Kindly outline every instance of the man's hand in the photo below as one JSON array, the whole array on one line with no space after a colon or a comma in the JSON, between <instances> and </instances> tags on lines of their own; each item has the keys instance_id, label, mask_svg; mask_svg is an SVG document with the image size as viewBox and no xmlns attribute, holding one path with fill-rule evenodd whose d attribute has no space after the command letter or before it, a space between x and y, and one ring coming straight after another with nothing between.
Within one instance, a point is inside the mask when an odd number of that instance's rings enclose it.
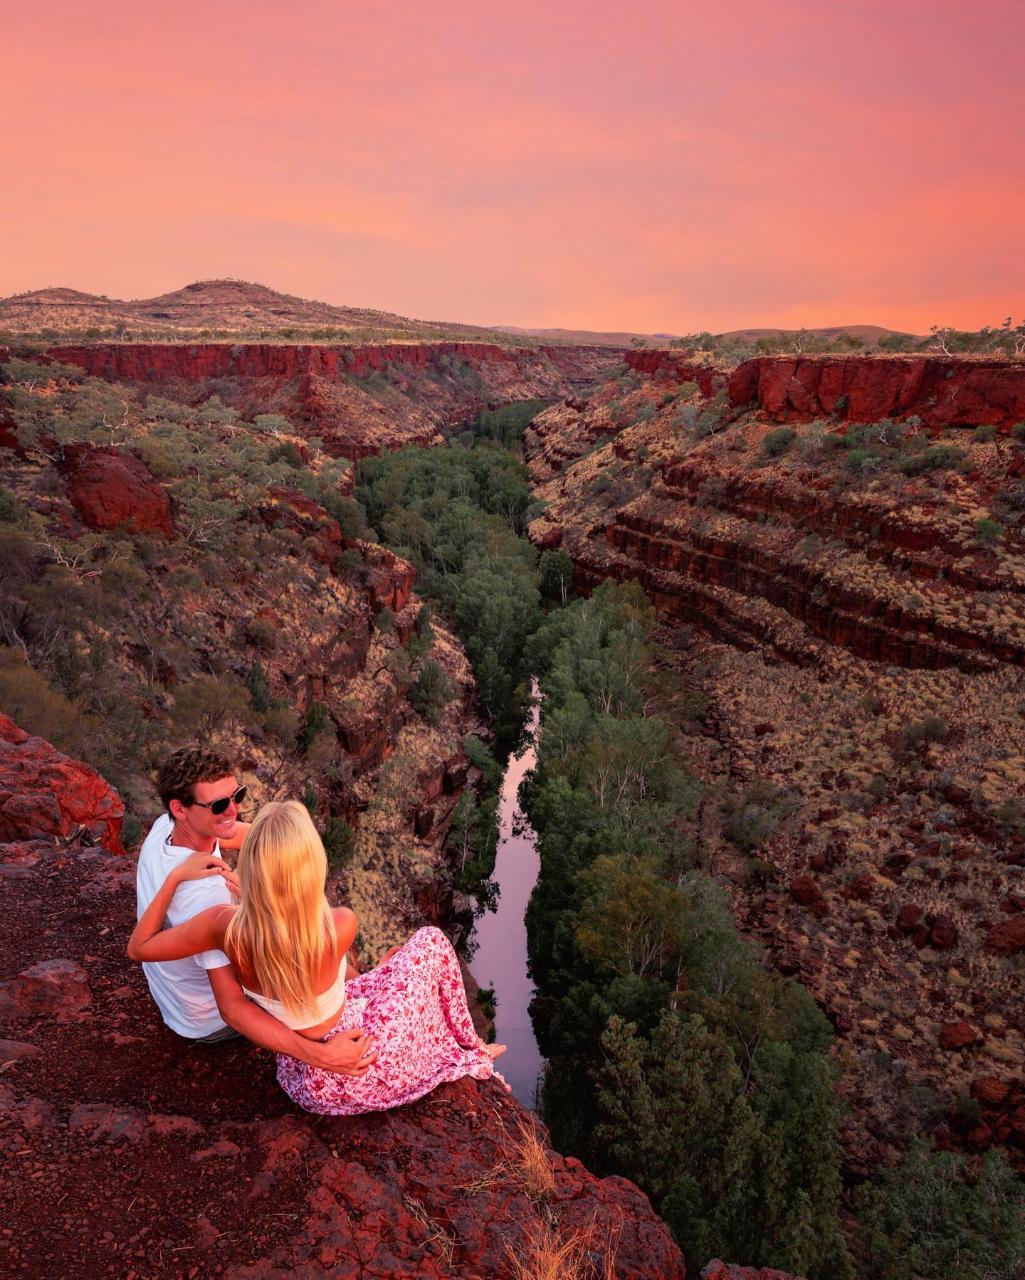
<instances>
[{"instance_id":1,"label":"man's hand","mask_svg":"<svg viewBox=\"0 0 1025 1280\"><path fill-rule=\"evenodd\" d=\"M224 1021L252 1042L273 1052L286 1054L314 1066L348 1075L361 1076L377 1061L378 1052L371 1037L358 1028L341 1032L326 1043L308 1039L290 1030L246 996L231 965L226 964L207 971L218 1008Z\"/></svg>"},{"instance_id":2,"label":"man's hand","mask_svg":"<svg viewBox=\"0 0 1025 1280\"><path fill-rule=\"evenodd\" d=\"M312 1065L340 1074L359 1077L364 1075L377 1060L378 1051L373 1042L373 1037L356 1028L339 1033L326 1042L311 1044L310 1058Z\"/></svg>"}]
</instances>

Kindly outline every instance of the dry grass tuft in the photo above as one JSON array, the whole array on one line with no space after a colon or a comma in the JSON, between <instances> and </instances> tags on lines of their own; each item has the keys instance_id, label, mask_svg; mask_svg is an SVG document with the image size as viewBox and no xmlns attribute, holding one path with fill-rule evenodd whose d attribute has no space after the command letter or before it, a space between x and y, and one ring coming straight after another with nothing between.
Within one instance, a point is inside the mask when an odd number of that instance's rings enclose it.
<instances>
[{"instance_id":1,"label":"dry grass tuft","mask_svg":"<svg viewBox=\"0 0 1025 1280\"><path fill-rule=\"evenodd\" d=\"M518 1121L515 1135L508 1135L502 1158L488 1170L458 1188L467 1195L476 1195L498 1184L511 1186L525 1194L534 1206L544 1202L554 1196L555 1180L544 1141L533 1124L522 1116Z\"/></svg>"},{"instance_id":2,"label":"dry grass tuft","mask_svg":"<svg viewBox=\"0 0 1025 1280\"><path fill-rule=\"evenodd\" d=\"M615 1262L616 1242L610 1232L607 1236L593 1223L588 1227L562 1236L555 1226L538 1222L529 1238L526 1251L522 1256L510 1251L513 1280L616 1280Z\"/></svg>"},{"instance_id":3,"label":"dry grass tuft","mask_svg":"<svg viewBox=\"0 0 1025 1280\"><path fill-rule=\"evenodd\" d=\"M513 1172L516 1182L534 1204L550 1199L555 1190L555 1181L545 1144L534 1125L524 1118L518 1121L514 1153Z\"/></svg>"},{"instance_id":4,"label":"dry grass tuft","mask_svg":"<svg viewBox=\"0 0 1025 1280\"><path fill-rule=\"evenodd\" d=\"M412 1217L424 1227L427 1233L426 1244L435 1246L448 1265L453 1262L457 1238L438 1221L430 1216L425 1206L418 1200L411 1198L404 1198L404 1202Z\"/></svg>"}]
</instances>

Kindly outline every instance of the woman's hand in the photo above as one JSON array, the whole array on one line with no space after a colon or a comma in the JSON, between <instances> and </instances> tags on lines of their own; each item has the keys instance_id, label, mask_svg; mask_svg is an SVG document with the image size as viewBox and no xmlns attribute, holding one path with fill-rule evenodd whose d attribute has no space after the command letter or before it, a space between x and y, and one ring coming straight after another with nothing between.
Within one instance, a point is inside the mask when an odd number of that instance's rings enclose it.
<instances>
[{"instance_id":1,"label":"woman's hand","mask_svg":"<svg viewBox=\"0 0 1025 1280\"><path fill-rule=\"evenodd\" d=\"M178 883L205 878L217 875L222 876L233 890L237 883L237 878L228 863L211 853L194 852L181 862L169 875Z\"/></svg>"}]
</instances>

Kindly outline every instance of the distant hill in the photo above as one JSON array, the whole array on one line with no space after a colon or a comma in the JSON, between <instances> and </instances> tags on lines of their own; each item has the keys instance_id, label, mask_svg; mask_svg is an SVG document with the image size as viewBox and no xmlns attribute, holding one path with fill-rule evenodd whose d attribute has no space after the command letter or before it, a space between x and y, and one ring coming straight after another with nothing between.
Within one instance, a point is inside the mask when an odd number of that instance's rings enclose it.
<instances>
[{"instance_id":1,"label":"distant hill","mask_svg":"<svg viewBox=\"0 0 1025 1280\"><path fill-rule=\"evenodd\" d=\"M805 331L810 334L832 339L848 334L861 340L866 347L875 346L881 339L893 334L907 332L870 324L853 324L847 325L808 327ZM785 337L798 334L800 329L766 328L747 328L723 333L720 337L755 341L762 337Z\"/></svg>"},{"instance_id":2,"label":"distant hill","mask_svg":"<svg viewBox=\"0 0 1025 1280\"><path fill-rule=\"evenodd\" d=\"M621 347L636 345L661 347L673 340L674 334L643 334L627 332L578 330L557 328L534 328L506 325L494 325L493 330L522 339L531 339L544 342Z\"/></svg>"},{"instance_id":3,"label":"distant hill","mask_svg":"<svg viewBox=\"0 0 1025 1280\"><path fill-rule=\"evenodd\" d=\"M664 347L686 336L664 333L644 334L624 332L536 328L496 325L495 330L526 339L592 345L651 347ZM855 324L812 327L805 328L808 334L835 339L846 333L860 339L864 348L870 350L876 347L881 339L893 333L904 332L872 324ZM796 336L801 331L797 329L769 328L745 328L717 334L720 339L753 342L761 338Z\"/></svg>"},{"instance_id":4,"label":"distant hill","mask_svg":"<svg viewBox=\"0 0 1025 1280\"><path fill-rule=\"evenodd\" d=\"M663 347L678 339L675 335L496 325L488 327L441 321L422 321L380 310L330 304L282 293L258 283L227 279L197 281L179 289L150 299L122 300L62 287L45 288L0 299L0 338L33 338L51 341L59 337L90 341L115 338L163 341L245 339L250 341L385 342L445 340L484 341L510 345L579 345L621 347ZM834 338L846 332L858 337L869 350L893 330L875 325L812 327L808 333ZM720 337L747 340L796 334L797 330L753 328L733 331Z\"/></svg>"},{"instance_id":5,"label":"distant hill","mask_svg":"<svg viewBox=\"0 0 1025 1280\"><path fill-rule=\"evenodd\" d=\"M253 340L323 341L390 341L458 340L512 343L508 333L465 324L416 320L380 310L334 305L284 294L257 283L220 279L195 282L175 291L149 299L121 300L65 288L48 288L0 299L0 335L51 338L70 335L92 339L127 337L138 340L219 339L237 337Z\"/></svg>"}]
</instances>

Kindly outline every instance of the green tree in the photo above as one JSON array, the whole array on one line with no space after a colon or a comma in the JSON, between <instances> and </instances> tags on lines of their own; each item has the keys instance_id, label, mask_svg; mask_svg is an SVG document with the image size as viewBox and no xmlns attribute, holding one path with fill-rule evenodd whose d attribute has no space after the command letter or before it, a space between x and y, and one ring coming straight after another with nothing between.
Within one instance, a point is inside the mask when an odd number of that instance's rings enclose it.
<instances>
[{"instance_id":1,"label":"green tree","mask_svg":"<svg viewBox=\"0 0 1025 1280\"><path fill-rule=\"evenodd\" d=\"M932 1152L924 1141L915 1140L901 1163L879 1175L859 1191L858 1251L862 1274L869 1280L913 1280L923 1276L933 1280L1018 1280L1025 1272L1025 1186L999 1153L988 1153L977 1171L962 1157L949 1152Z\"/></svg>"},{"instance_id":2,"label":"green tree","mask_svg":"<svg viewBox=\"0 0 1025 1280\"><path fill-rule=\"evenodd\" d=\"M538 566L539 582L542 599L549 604L566 604L572 583L573 567L572 561L566 552L561 550L545 550L540 557Z\"/></svg>"}]
</instances>

